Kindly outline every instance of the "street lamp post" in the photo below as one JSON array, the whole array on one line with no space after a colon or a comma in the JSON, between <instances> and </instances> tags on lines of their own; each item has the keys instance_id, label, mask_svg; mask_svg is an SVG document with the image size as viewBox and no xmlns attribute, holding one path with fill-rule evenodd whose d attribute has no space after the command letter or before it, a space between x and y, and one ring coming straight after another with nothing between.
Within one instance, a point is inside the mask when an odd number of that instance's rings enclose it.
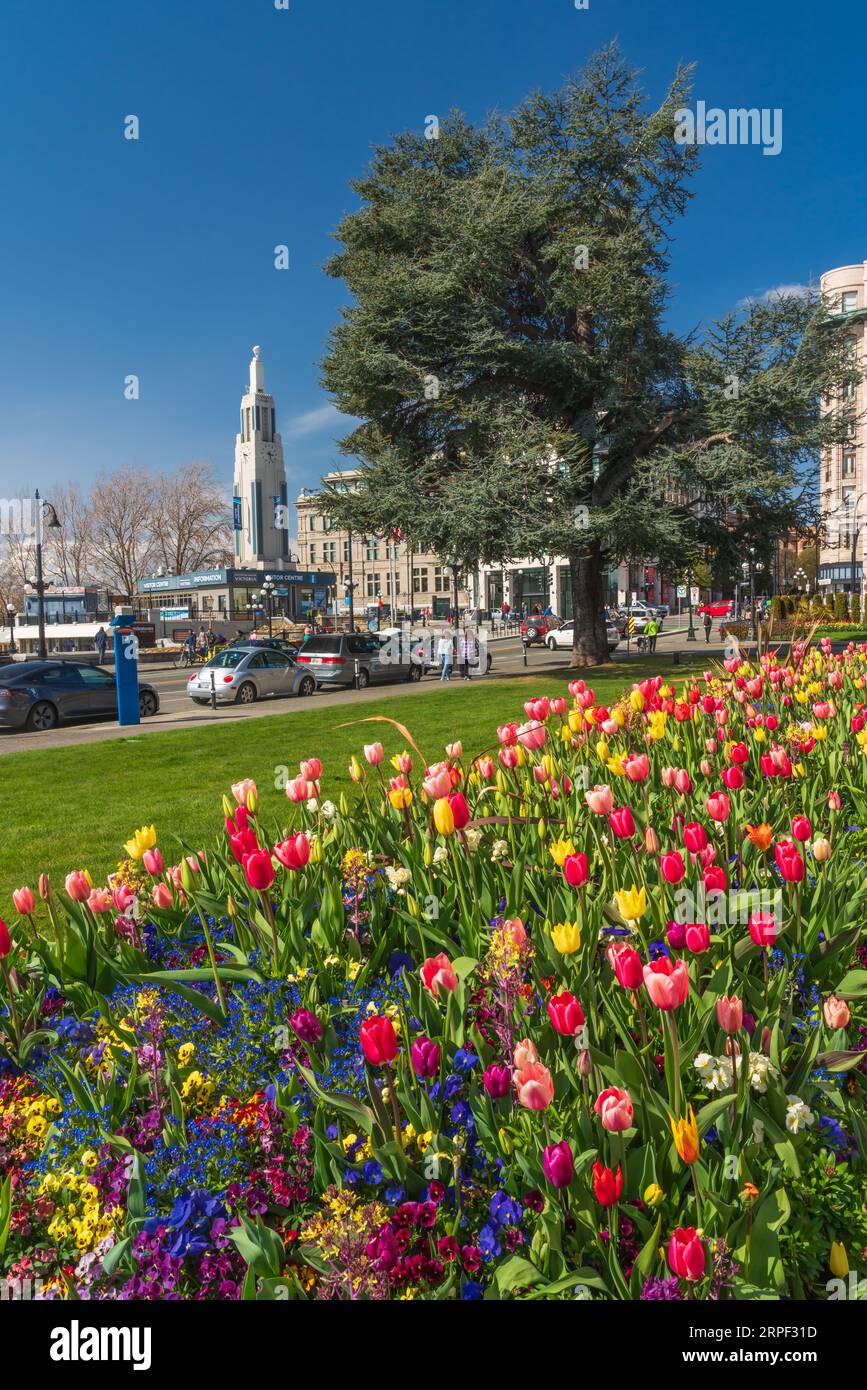
<instances>
[{"instance_id":1,"label":"street lamp post","mask_svg":"<svg viewBox=\"0 0 867 1390\"><path fill-rule=\"evenodd\" d=\"M275 585L272 576L267 575L262 586L262 595L265 601L266 610L268 619L269 640L271 640L273 635L272 626L273 602L273 597L275 590Z\"/></svg>"},{"instance_id":2,"label":"street lamp post","mask_svg":"<svg viewBox=\"0 0 867 1390\"><path fill-rule=\"evenodd\" d=\"M38 634L38 656L44 660L47 656L47 650L45 630L45 615L44 596L47 585L44 579L42 550L43 540L43 517L49 529L61 528L54 506L41 498L38 488L35 493L36 512L36 570L35 585L37 596Z\"/></svg>"},{"instance_id":3,"label":"street lamp post","mask_svg":"<svg viewBox=\"0 0 867 1390\"><path fill-rule=\"evenodd\" d=\"M850 593L854 598L856 581L857 545L858 537L861 529L858 519L858 507L867 493L861 492L855 502L852 514L852 541L850 582Z\"/></svg>"},{"instance_id":4,"label":"street lamp post","mask_svg":"<svg viewBox=\"0 0 867 1390\"><path fill-rule=\"evenodd\" d=\"M15 606L9 602L6 606L10 633L10 654L14 655L16 651L15 640Z\"/></svg>"},{"instance_id":5,"label":"street lamp post","mask_svg":"<svg viewBox=\"0 0 867 1390\"><path fill-rule=\"evenodd\" d=\"M693 618L692 585L692 572L690 571L687 582L688 594L688 613L689 623L687 637L687 642L693 642L697 641Z\"/></svg>"}]
</instances>

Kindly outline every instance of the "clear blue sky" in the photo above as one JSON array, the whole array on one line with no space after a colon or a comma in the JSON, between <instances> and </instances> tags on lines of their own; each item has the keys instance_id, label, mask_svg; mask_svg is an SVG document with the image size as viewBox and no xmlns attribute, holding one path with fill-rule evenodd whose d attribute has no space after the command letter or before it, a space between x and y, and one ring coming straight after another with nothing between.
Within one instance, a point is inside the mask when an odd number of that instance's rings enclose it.
<instances>
[{"instance_id":1,"label":"clear blue sky","mask_svg":"<svg viewBox=\"0 0 867 1390\"><path fill-rule=\"evenodd\" d=\"M294 0L286 13L270 0L85 0L6 0L0 11L0 184L2 188L0 303L0 496L76 478L86 486L100 470L129 462L154 470L195 458L210 458L230 480L238 403L253 343L262 344L267 386L276 396L291 491L339 460L334 441L344 431L318 384L318 361L344 291L322 274L334 226L352 201L347 182L365 166L371 145L457 105L477 119L492 107L510 108L534 87L553 87L615 35L657 100L678 59L697 63L695 96L714 106L783 108L783 151L773 159L756 148L709 148L673 250L671 322L683 331L720 315L744 297L815 278L826 268L867 258L863 104L857 76L865 35L863 0L829 0L820 7L774 0L685 5L669 0L591 0L588 12L565 0ZM129 372L141 377L141 400L124 401L123 380ZM273 269L273 246L290 246L291 270ZM124 116L140 117L140 141L123 139Z\"/></svg>"}]
</instances>

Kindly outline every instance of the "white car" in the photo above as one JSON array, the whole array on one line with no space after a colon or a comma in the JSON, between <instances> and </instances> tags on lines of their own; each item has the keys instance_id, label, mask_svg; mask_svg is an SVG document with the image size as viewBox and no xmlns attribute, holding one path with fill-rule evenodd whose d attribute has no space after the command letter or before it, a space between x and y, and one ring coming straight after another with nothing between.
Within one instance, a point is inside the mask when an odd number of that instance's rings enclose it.
<instances>
[{"instance_id":1,"label":"white car","mask_svg":"<svg viewBox=\"0 0 867 1390\"><path fill-rule=\"evenodd\" d=\"M551 630L546 637L546 646L552 651L565 648L571 649L573 644L574 620L565 621L559 628ZM609 654L613 653L619 644L620 638L617 630L613 623L608 622L606 626Z\"/></svg>"}]
</instances>

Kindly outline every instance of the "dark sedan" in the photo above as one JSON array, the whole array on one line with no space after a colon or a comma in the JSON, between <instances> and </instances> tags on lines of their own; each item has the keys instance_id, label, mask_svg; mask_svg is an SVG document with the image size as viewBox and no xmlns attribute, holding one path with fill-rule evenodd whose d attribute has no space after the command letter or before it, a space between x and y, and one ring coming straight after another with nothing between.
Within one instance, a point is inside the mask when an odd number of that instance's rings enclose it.
<instances>
[{"instance_id":1,"label":"dark sedan","mask_svg":"<svg viewBox=\"0 0 867 1390\"><path fill-rule=\"evenodd\" d=\"M4 667L0 676L0 727L41 731L52 729L61 721L111 715L118 716L115 676L93 664L49 660L28 661ZM160 705L157 690L149 684L139 684L139 707L142 718L156 714Z\"/></svg>"}]
</instances>

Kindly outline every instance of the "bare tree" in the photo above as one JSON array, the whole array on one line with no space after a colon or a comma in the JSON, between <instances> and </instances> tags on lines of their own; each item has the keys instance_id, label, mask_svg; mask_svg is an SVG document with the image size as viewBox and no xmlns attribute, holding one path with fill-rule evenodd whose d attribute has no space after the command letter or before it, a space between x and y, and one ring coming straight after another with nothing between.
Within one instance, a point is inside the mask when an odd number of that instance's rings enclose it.
<instances>
[{"instance_id":1,"label":"bare tree","mask_svg":"<svg viewBox=\"0 0 867 1390\"><path fill-rule=\"evenodd\" d=\"M90 568L93 543L93 514L88 500L83 498L77 483L67 487L55 489L51 495L61 528L49 528L45 534L47 553L61 583L70 586L83 585L91 576Z\"/></svg>"},{"instance_id":2,"label":"bare tree","mask_svg":"<svg viewBox=\"0 0 867 1390\"><path fill-rule=\"evenodd\" d=\"M90 506L92 515L90 548L96 576L120 595L131 596L136 592L139 580L153 568L155 549L152 525L155 512L155 487L153 479L130 464L107 475L101 475L91 493Z\"/></svg>"},{"instance_id":3,"label":"bare tree","mask_svg":"<svg viewBox=\"0 0 867 1390\"><path fill-rule=\"evenodd\" d=\"M229 500L212 466L205 461L193 461L168 474L162 473L156 481L151 521L154 544L154 557L171 574L180 574L202 568L231 564L231 534Z\"/></svg>"}]
</instances>

